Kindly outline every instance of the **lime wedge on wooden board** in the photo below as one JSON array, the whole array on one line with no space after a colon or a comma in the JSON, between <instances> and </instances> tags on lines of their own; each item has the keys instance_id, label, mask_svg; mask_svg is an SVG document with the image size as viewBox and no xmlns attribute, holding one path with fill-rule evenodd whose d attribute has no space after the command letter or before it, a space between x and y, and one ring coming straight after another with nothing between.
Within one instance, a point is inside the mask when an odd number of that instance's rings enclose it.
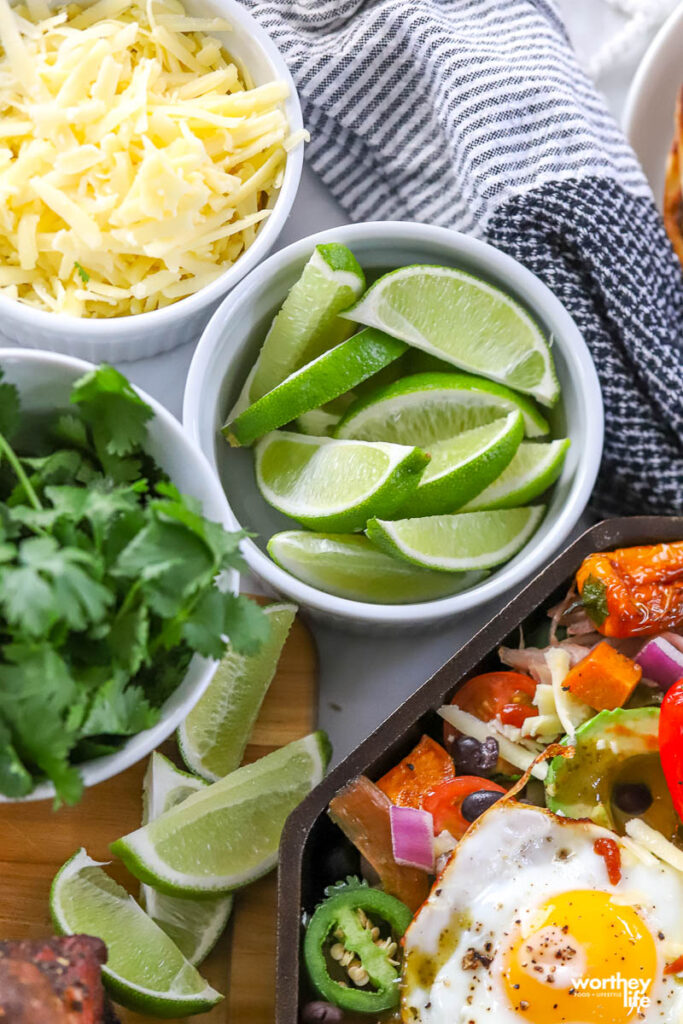
<instances>
[{"instance_id":1,"label":"lime wedge on wooden board","mask_svg":"<svg viewBox=\"0 0 683 1024\"><path fill-rule=\"evenodd\" d=\"M270 871L277 862L280 836L288 815L322 779L331 753L326 734L319 731L285 746L236 771L196 793L155 820L112 844L111 849L137 878L163 892L190 897L224 894L249 883Z\"/></svg>"},{"instance_id":2,"label":"lime wedge on wooden board","mask_svg":"<svg viewBox=\"0 0 683 1024\"><path fill-rule=\"evenodd\" d=\"M125 1006L156 1017L173 1018L206 1011L224 998L204 980L171 939L142 909L133 898L81 849L62 867L53 880L50 895L50 909L55 927L62 934L89 934L102 939L107 944L108 960L102 969L103 978L114 999Z\"/></svg>"},{"instance_id":3,"label":"lime wedge on wooden board","mask_svg":"<svg viewBox=\"0 0 683 1024\"><path fill-rule=\"evenodd\" d=\"M210 781L216 781L238 768L264 698L276 671L279 658L298 609L294 604L276 603L263 608L270 625L268 638L253 656L238 654L229 645L206 691L178 729L177 738L183 760L190 769Z\"/></svg>"},{"instance_id":4,"label":"lime wedge on wooden board","mask_svg":"<svg viewBox=\"0 0 683 1024\"><path fill-rule=\"evenodd\" d=\"M160 893L150 886L142 885L140 895L142 904L147 913L174 942L191 963L197 966L207 957L225 928L232 909L233 896L199 900L187 899ZM180 803L193 793L205 788L209 783L179 769L157 750L150 757L143 784L143 826Z\"/></svg>"}]
</instances>

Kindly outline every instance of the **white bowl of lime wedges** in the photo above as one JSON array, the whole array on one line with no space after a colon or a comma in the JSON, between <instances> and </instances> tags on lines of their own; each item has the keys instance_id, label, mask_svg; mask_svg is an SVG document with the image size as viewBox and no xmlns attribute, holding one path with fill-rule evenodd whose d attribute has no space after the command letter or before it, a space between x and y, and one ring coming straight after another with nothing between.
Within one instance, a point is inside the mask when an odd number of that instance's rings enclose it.
<instances>
[{"instance_id":1,"label":"white bowl of lime wedges","mask_svg":"<svg viewBox=\"0 0 683 1024\"><path fill-rule=\"evenodd\" d=\"M405 627L436 622L470 609L520 584L538 570L566 539L587 504L599 468L603 439L603 406L595 368L579 330L558 299L528 269L487 244L443 228L402 222L345 225L302 239L263 262L224 301L205 330L191 365L184 398L184 426L218 473L236 523L251 534L242 547L247 565L261 580L314 613L357 627Z\"/></svg>"}]
</instances>

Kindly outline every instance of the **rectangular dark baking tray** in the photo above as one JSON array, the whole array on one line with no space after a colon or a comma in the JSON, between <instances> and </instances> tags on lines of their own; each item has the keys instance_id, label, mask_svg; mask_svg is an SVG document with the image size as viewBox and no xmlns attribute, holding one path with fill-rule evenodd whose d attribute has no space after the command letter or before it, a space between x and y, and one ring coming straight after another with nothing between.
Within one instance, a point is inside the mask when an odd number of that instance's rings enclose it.
<instances>
[{"instance_id":1,"label":"rectangular dark baking tray","mask_svg":"<svg viewBox=\"0 0 683 1024\"><path fill-rule=\"evenodd\" d=\"M440 739L442 723L435 710L450 700L458 686L473 674L499 667L496 651L501 644L517 645L521 624L533 626L544 618L546 610L563 597L579 564L591 552L627 546L683 539L683 517L631 517L606 520L589 529L542 572L323 780L287 821L281 842L278 887L278 946L276 1024L297 1024L302 1004L311 997L301 958L302 919L323 896L324 887L358 868L357 853L339 829L329 820L326 811L331 798L349 781L363 772L375 781L409 752L425 731Z\"/></svg>"}]
</instances>

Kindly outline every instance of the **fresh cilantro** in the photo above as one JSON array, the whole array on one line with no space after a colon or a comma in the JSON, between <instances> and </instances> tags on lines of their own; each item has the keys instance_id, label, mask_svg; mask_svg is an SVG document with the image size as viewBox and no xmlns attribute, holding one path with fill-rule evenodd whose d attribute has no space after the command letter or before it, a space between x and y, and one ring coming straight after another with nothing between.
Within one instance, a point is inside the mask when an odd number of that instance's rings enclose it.
<instances>
[{"instance_id":1,"label":"fresh cilantro","mask_svg":"<svg viewBox=\"0 0 683 1024\"><path fill-rule=\"evenodd\" d=\"M23 764L13 745L11 732L5 723L0 720L0 792L13 799L21 798L29 794L33 788L33 780L30 773Z\"/></svg>"},{"instance_id":2,"label":"fresh cilantro","mask_svg":"<svg viewBox=\"0 0 683 1024\"><path fill-rule=\"evenodd\" d=\"M82 266L78 261L74 261L74 268L81 280L85 285L90 279L90 275Z\"/></svg>"},{"instance_id":3,"label":"fresh cilantro","mask_svg":"<svg viewBox=\"0 0 683 1024\"><path fill-rule=\"evenodd\" d=\"M0 367L0 432L7 440L17 432L20 420L20 403L18 391L15 385L3 381L3 371Z\"/></svg>"},{"instance_id":4,"label":"fresh cilantro","mask_svg":"<svg viewBox=\"0 0 683 1024\"><path fill-rule=\"evenodd\" d=\"M181 635L193 649L204 656L220 660L225 652L224 634L226 613L224 596L214 588L203 593L188 616L178 625Z\"/></svg>"},{"instance_id":5,"label":"fresh cilantro","mask_svg":"<svg viewBox=\"0 0 683 1024\"><path fill-rule=\"evenodd\" d=\"M76 736L74 723L80 716L85 699L66 663L48 642L6 645L3 652L8 662L0 665L0 704L4 718L12 731L13 742L25 766L34 773L44 773L55 783L58 799L68 803L75 802L80 796L82 785L78 772L69 764L69 753Z\"/></svg>"},{"instance_id":6,"label":"fresh cilantro","mask_svg":"<svg viewBox=\"0 0 683 1024\"><path fill-rule=\"evenodd\" d=\"M149 611L148 607L140 601L136 606L120 611L112 623L108 635L108 641L112 660L126 670L133 677L147 660L150 630Z\"/></svg>"},{"instance_id":7,"label":"fresh cilantro","mask_svg":"<svg viewBox=\"0 0 683 1024\"><path fill-rule=\"evenodd\" d=\"M99 736L110 734L124 736L133 735L157 723L159 716L158 710L151 707L142 690L139 686L126 685L128 681L125 674L115 675L102 686L94 696L88 715L81 730L82 737Z\"/></svg>"},{"instance_id":8,"label":"fresh cilantro","mask_svg":"<svg viewBox=\"0 0 683 1024\"><path fill-rule=\"evenodd\" d=\"M324 890L324 895L328 898L341 892L351 891L368 888L369 884L367 880L359 878L358 876L348 875L344 880L340 880L333 884L328 886Z\"/></svg>"},{"instance_id":9,"label":"fresh cilantro","mask_svg":"<svg viewBox=\"0 0 683 1024\"><path fill-rule=\"evenodd\" d=\"M609 615L606 587L604 583L591 575L588 577L583 586L581 594L581 602L588 615L597 626L602 625Z\"/></svg>"},{"instance_id":10,"label":"fresh cilantro","mask_svg":"<svg viewBox=\"0 0 683 1024\"><path fill-rule=\"evenodd\" d=\"M71 395L71 401L79 406L84 421L92 431L98 444L105 452L116 455L127 455L135 452L147 440L147 423L153 416L153 411L138 395L124 376L112 366L103 365L86 374L74 385Z\"/></svg>"},{"instance_id":11,"label":"fresh cilantro","mask_svg":"<svg viewBox=\"0 0 683 1024\"><path fill-rule=\"evenodd\" d=\"M124 484L140 478L142 449L147 439L147 423L153 416L153 411L137 394L125 377L112 366L103 365L86 374L73 386L70 400L77 405L91 436L95 451L105 471L116 482Z\"/></svg>"},{"instance_id":12,"label":"fresh cilantro","mask_svg":"<svg viewBox=\"0 0 683 1024\"><path fill-rule=\"evenodd\" d=\"M28 538L20 543L17 552L18 567L3 566L0 576L0 607L10 625L24 629L29 635L40 636L61 620L72 629L80 631L103 619L114 598L109 588L102 584L93 574L100 575L100 567L93 555L75 548L61 547L52 536Z\"/></svg>"},{"instance_id":13,"label":"fresh cilantro","mask_svg":"<svg viewBox=\"0 0 683 1024\"><path fill-rule=\"evenodd\" d=\"M230 641L232 647L241 654L251 655L255 654L268 637L269 631L269 623L259 607L252 601L244 596L227 595L225 599L225 608L224 631Z\"/></svg>"},{"instance_id":14,"label":"fresh cilantro","mask_svg":"<svg viewBox=\"0 0 683 1024\"><path fill-rule=\"evenodd\" d=\"M72 390L73 411L44 418L37 424L22 421L16 388L0 382L0 792L10 797L27 796L39 779L47 777L56 785L57 802L76 803L83 788L77 765L86 759L115 751L126 739L157 722L163 704L179 686L194 653L219 659L228 639L237 650L250 653L258 649L268 630L268 619L255 603L226 591L220 582L227 570L238 567L241 532L227 533L220 524L204 520L199 502L180 493L146 451L148 425L153 414L124 377L112 367L102 366L81 377ZM28 438L24 446L9 439Z\"/></svg>"}]
</instances>

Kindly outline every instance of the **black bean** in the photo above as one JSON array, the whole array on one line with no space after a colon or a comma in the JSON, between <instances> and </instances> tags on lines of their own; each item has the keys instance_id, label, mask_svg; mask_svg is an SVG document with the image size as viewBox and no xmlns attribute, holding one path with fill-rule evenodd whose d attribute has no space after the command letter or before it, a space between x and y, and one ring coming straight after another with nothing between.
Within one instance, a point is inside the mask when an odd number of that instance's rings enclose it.
<instances>
[{"instance_id":1,"label":"black bean","mask_svg":"<svg viewBox=\"0 0 683 1024\"><path fill-rule=\"evenodd\" d=\"M503 794L497 791L482 789L469 794L463 801L461 807L462 816L469 822L473 822L491 806L500 799Z\"/></svg>"},{"instance_id":2,"label":"black bean","mask_svg":"<svg viewBox=\"0 0 683 1024\"><path fill-rule=\"evenodd\" d=\"M302 1024L340 1024L344 1019L344 1015L341 1009L327 1002L321 1001L314 1001L306 1004L303 1008L301 1016L301 1020Z\"/></svg>"},{"instance_id":3,"label":"black bean","mask_svg":"<svg viewBox=\"0 0 683 1024\"><path fill-rule=\"evenodd\" d=\"M463 736L457 736L453 746L453 755L459 774L480 775L486 777L495 771L499 755L498 742L492 737L487 737L485 741L480 742L471 737Z\"/></svg>"},{"instance_id":4,"label":"black bean","mask_svg":"<svg viewBox=\"0 0 683 1024\"><path fill-rule=\"evenodd\" d=\"M639 815L647 811L653 802L652 794L648 786L643 783L622 783L615 786L613 797L614 802L619 809L625 813Z\"/></svg>"}]
</instances>

